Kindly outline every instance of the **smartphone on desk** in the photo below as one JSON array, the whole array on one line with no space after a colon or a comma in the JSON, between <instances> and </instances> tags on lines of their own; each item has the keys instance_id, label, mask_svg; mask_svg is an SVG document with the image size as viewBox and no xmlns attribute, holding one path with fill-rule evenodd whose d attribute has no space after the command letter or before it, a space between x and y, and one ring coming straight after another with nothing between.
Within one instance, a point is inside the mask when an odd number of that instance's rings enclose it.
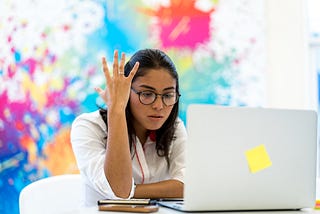
<instances>
[{"instance_id":1,"label":"smartphone on desk","mask_svg":"<svg viewBox=\"0 0 320 214\"><path fill-rule=\"evenodd\" d=\"M154 205L155 203L155 201L150 199L100 199L102 200L98 200L98 205L110 205L108 204L115 205L119 204L122 205Z\"/></svg>"},{"instance_id":2,"label":"smartphone on desk","mask_svg":"<svg viewBox=\"0 0 320 214\"><path fill-rule=\"evenodd\" d=\"M182 198L160 198L156 199L153 199L159 202L164 201L184 201L184 199Z\"/></svg>"},{"instance_id":3,"label":"smartphone on desk","mask_svg":"<svg viewBox=\"0 0 320 214\"><path fill-rule=\"evenodd\" d=\"M156 205L138 205L120 204L102 204L97 207L99 207L99 211L110 211L129 212L146 213L157 212L159 209L160 208Z\"/></svg>"}]
</instances>

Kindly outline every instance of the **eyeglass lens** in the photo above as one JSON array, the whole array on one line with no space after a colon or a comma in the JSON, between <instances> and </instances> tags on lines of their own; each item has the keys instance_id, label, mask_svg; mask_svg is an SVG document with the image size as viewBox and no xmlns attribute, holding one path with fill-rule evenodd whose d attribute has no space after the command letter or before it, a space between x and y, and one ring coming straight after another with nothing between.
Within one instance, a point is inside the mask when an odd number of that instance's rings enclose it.
<instances>
[{"instance_id":1,"label":"eyeglass lens","mask_svg":"<svg viewBox=\"0 0 320 214\"><path fill-rule=\"evenodd\" d=\"M139 93L139 98L141 102L142 103L148 105L148 104L152 104L156 100L158 96L161 96L163 103L168 106L173 105L177 102L178 98L177 94L176 92L172 92L163 94L160 95L150 91L144 91Z\"/></svg>"}]
</instances>

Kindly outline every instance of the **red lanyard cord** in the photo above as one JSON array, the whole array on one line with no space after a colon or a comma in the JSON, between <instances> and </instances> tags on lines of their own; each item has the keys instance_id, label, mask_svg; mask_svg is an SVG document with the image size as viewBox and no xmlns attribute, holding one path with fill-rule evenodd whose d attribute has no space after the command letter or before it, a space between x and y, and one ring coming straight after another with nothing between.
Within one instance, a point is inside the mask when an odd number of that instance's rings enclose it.
<instances>
[{"instance_id":1,"label":"red lanyard cord","mask_svg":"<svg viewBox=\"0 0 320 214\"><path fill-rule=\"evenodd\" d=\"M141 184L145 183L144 182L144 176L145 178L144 173L141 162L140 161L138 153L137 152L136 145L134 142L135 155L136 153L138 164L139 162L140 172L141 170L142 179Z\"/></svg>"}]
</instances>

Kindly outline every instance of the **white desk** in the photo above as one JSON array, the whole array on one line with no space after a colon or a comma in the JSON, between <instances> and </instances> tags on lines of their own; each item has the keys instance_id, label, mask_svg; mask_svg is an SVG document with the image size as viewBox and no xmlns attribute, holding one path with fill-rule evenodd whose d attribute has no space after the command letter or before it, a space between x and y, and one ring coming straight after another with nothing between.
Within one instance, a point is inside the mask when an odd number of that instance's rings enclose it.
<instances>
[{"instance_id":1,"label":"white desk","mask_svg":"<svg viewBox=\"0 0 320 214\"><path fill-rule=\"evenodd\" d=\"M237 212L221 212L220 214L271 214L320 214L320 210L310 209L304 209L306 210L294 211L259 211L255 212L253 211L247 212L249 211ZM93 206L95 207L86 207L75 209L61 214L100 214L109 213L111 212L102 211L98 211L98 206ZM159 207L159 211L154 213L157 214L183 214L183 212L180 212L175 210L162 207ZM320 199L320 179L318 179L317 182L317 192L316 190L317 195L316 199ZM111 213L118 214L116 213L123 214L130 214L127 212L113 212ZM215 212L201 212L201 214L211 213L211 214ZM216 212L216 214L218 213L220 212Z\"/></svg>"},{"instance_id":2,"label":"white desk","mask_svg":"<svg viewBox=\"0 0 320 214\"><path fill-rule=\"evenodd\" d=\"M223 212L223 214L320 214L320 210L308 209L304 209L306 210L294 211L261 211L253 212L255 211L231 212ZM96 206L94 207L89 207L81 208L69 211L63 214L98 214L111 213L104 211L98 211L98 207ZM175 211L175 210L162 207L159 207L159 211L153 213L158 214L181 214L184 212ZM112 213L117 214L117 213L122 214L129 214L128 212L110 212ZM215 212L201 212L201 214L211 213L211 214Z\"/></svg>"}]
</instances>

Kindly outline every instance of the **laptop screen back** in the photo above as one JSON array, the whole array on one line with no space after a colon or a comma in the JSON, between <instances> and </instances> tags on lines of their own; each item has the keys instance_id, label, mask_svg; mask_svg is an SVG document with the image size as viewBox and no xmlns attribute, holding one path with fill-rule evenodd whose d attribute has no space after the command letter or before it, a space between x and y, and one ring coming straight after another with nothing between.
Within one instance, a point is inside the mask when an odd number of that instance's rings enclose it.
<instances>
[{"instance_id":1,"label":"laptop screen back","mask_svg":"<svg viewBox=\"0 0 320 214\"><path fill-rule=\"evenodd\" d=\"M317 115L314 111L302 110L292 110L240 107L225 107L210 105L197 105L189 105L187 113L187 127L189 138L187 145L186 169L184 194L185 204L185 209L194 210L249 210L272 209L291 209L309 207L313 207L315 202L316 180L317 128Z\"/></svg>"}]
</instances>

